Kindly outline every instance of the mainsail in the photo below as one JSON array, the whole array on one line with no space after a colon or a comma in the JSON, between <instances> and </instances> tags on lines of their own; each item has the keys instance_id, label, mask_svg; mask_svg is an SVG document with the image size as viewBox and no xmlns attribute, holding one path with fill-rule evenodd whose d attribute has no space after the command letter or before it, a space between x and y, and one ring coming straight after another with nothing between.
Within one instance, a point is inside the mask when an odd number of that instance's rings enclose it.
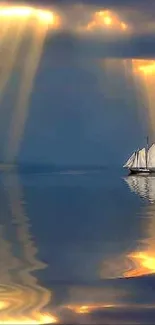
<instances>
[{"instance_id":1,"label":"mainsail","mask_svg":"<svg viewBox=\"0 0 155 325\"><path fill-rule=\"evenodd\" d=\"M149 148L148 153L148 168L155 168L155 144L154 144Z\"/></svg>"},{"instance_id":2,"label":"mainsail","mask_svg":"<svg viewBox=\"0 0 155 325\"><path fill-rule=\"evenodd\" d=\"M129 159L128 160L123 167L132 168L146 168L146 152L145 148L142 149L137 151L133 153Z\"/></svg>"},{"instance_id":3,"label":"mainsail","mask_svg":"<svg viewBox=\"0 0 155 325\"><path fill-rule=\"evenodd\" d=\"M146 164L146 149L144 148L140 150L139 149L138 155L137 166L135 167L142 168L146 168L147 167Z\"/></svg>"}]
</instances>

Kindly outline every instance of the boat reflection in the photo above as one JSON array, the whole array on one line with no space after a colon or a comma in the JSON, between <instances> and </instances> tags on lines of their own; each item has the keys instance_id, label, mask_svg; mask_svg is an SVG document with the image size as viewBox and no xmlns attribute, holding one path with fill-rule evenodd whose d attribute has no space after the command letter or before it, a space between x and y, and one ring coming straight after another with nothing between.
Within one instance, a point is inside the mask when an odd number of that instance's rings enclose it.
<instances>
[{"instance_id":1,"label":"boat reflection","mask_svg":"<svg viewBox=\"0 0 155 325\"><path fill-rule=\"evenodd\" d=\"M45 269L46 265L37 259L37 249L34 244L30 230L29 221L24 210L24 198L17 174L6 173L2 175L1 181L4 186L1 185L0 189L1 193L0 198L1 213L0 222L0 262L1 260L0 274L0 324L37 324L56 323L57 319L55 315L47 314L44 310L51 298L51 292L47 289L39 285L37 278L31 273L36 270Z\"/></svg>"},{"instance_id":2,"label":"boat reflection","mask_svg":"<svg viewBox=\"0 0 155 325\"><path fill-rule=\"evenodd\" d=\"M124 179L126 183L127 183L129 187L131 192L133 192L137 194L142 198L147 199L152 203L155 203L155 176L142 175L136 176L131 175L125 178Z\"/></svg>"}]
</instances>

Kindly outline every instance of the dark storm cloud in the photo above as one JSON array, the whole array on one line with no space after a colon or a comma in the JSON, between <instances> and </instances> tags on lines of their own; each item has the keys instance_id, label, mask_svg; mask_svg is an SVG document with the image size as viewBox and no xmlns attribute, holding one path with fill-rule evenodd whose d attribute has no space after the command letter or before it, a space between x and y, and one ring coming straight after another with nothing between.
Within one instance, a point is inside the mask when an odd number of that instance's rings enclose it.
<instances>
[{"instance_id":1,"label":"dark storm cloud","mask_svg":"<svg viewBox=\"0 0 155 325\"><path fill-rule=\"evenodd\" d=\"M46 5L51 6L58 6L71 5L80 4L93 6L97 7L108 8L114 8L118 9L123 8L131 8L139 10L148 11L153 15L153 13L152 9L155 8L155 4L153 0L146 0L148 1L143 0L139 1L139 0L135 1L137 0L43 0L26 0L25 2L36 4ZM21 2L20 0L17 1Z\"/></svg>"},{"instance_id":2,"label":"dark storm cloud","mask_svg":"<svg viewBox=\"0 0 155 325\"><path fill-rule=\"evenodd\" d=\"M109 7L116 8L132 8L130 7L142 9L146 8L151 10L151 7L154 7L155 5L153 0L147 0L147 2L143 0L139 1L131 0L30 0L20 1L22 0L12 1L11 0L7 2L15 2L24 3L22 2L33 4L37 4L54 6L69 5L81 4L95 6L104 7L111 8Z\"/></svg>"},{"instance_id":3,"label":"dark storm cloud","mask_svg":"<svg viewBox=\"0 0 155 325\"><path fill-rule=\"evenodd\" d=\"M53 62L62 60L64 61L70 59L70 56L78 56L82 58L93 59L101 59L105 57L136 58L154 58L155 52L154 44L155 42L155 36L151 35L146 37L142 35L134 37L116 39L111 41L108 40L108 37L101 38L101 37L91 37L80 38L73 34L61 32L52 37L47 38L47 49L52 51Z\"/></svg>"},{"instance_id":4,"label":"dark storm cloud","mask_svg":"<svg viewBox=\"0 0 155 325\"><path fill-rule=\"evenodd\" d=\"M75 33L77 26L86 27L92 20L96 11L109 9L111 11L122 21L127 24L131 31L130 36L130 40L127 35L123 36L130 42L131 37L134 38L138 35L142 39L142 35L146 35L145 39L150 35L155 34L155 5L154 1L150 0L146 1L138 1L130 0L132 1L112 0L99 0L95 1L91 0L80 0L82 1L74 0L56 0L58 1L46 0L44 1L38 0L25 1L27 3L50 7L54 9L55 7L58 11L58 13L63 19L63 23L62 30L66 29L71 31L71 33ZM107 38L109 38L109 34L105 32L106 28L103 27L101 31L100 27L100 36L102 41ZM115 35L115 39L117 39L117 32L114 26L113 31ZM148 41L148 45L150 45L150 38ZM95 39L98 35L95 32Z\"/></svg>"},{"instance_id":5,"label":"dark storm cloud","mask_svg":"<svg viewBox=\"0 0 155 325\"><path fill-rule=\"evenodd\" d=\"M142 6L146 4L146 1L142 0L141 1L129 0L92 0L43 0L30 0L24 2L35 3L39 3L44 4L44 3L52 5L61 4L67 4L82 3L87 5L88 4L92 5L109 6L128 6L132 5L137 6ZM152 0L148 0L147 3L148 4L152 4L153 2ZM21 2L20 0L18 1Z\"/></svg>"}]
</instances>

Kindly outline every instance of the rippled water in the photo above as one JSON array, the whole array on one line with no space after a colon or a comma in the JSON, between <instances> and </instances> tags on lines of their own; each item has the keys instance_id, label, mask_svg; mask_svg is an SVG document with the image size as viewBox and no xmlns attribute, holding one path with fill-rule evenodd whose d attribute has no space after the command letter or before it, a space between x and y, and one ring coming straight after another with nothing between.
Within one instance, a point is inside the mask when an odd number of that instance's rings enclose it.
<instances>
[{"instance_id":1,"label":"rippled water","mask_svg":"<svg viewBox=\"0 0 155 325\"><path fill-rule=\"evenodd\" d=\"M19 175L15 173L2 173L0 177L0 323L9 324L32 324L61 322L85 324L153 324L155 317L155 196L155 177L139 176L124 177L119 170L107 170L100 172L67 173Z\"/></svg>"}]
</instances>

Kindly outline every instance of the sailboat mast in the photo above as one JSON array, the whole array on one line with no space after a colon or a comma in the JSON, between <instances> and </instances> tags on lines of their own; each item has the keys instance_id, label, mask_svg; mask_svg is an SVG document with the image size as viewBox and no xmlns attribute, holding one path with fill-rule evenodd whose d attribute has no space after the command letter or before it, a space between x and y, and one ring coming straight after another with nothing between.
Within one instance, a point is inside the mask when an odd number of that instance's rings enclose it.
<instances>
[{"instance_id":1,"label":"sailboat mast","mask_svg":"<svg viewBox=\"0 0 155 325\"><path fill-rule=\"evenodd\" d=\"M148 167L148 156L149 142L149 138L147 135L147 140L146 138L147 142L145 151L146 155L145 154L146 157L146 170Z\"/></svg>"}]
</instances>

